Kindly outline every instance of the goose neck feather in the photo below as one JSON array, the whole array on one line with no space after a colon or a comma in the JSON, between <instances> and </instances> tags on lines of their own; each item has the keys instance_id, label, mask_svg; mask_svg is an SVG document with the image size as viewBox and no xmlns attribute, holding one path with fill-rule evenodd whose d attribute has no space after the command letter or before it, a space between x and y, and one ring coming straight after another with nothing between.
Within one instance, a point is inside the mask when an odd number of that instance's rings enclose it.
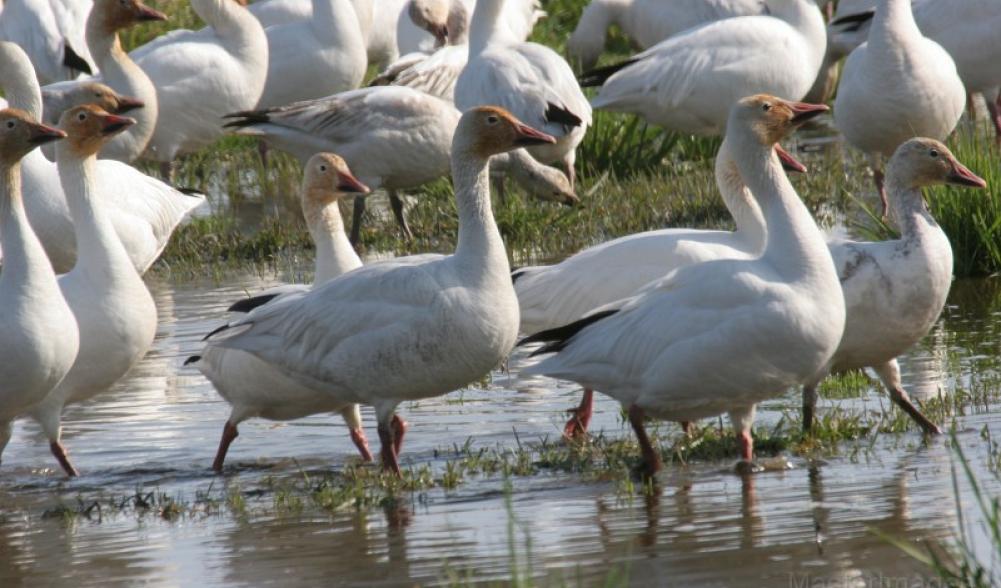
<instances>
[{"instance_id":1,"label":"goose neck feather","mask_svg":"<svg viewBox=\"0 0 1001 588\"><path fill-rule=\"evenodd\" d=\"M469 50L470 60L484 50L488 45L497 43L506 44L514 44L520 42L520 39L515 38L509 26L501 26L500 22L505 0L477 0L471 21L469 36Z\"/></svg>"},{"instance_id":2,"label":"goose neck feather","mask_svg":"<svg viewBox=\"0 0 1001 588\"><path fill-rule=\"evenodd\" d=\"M41 92L30 60L26 53L16 44L9 42L0 42L0 84L7 99L9 106L23 110L36 120L42 120L43 107Z\"/></svg>"},{"instance_id":3,"label":"goose neck feather","mask_svg":"<svg viewBox=\"0 0 1001 588\"><path fill-rule=\"evenodd\" d=\"M913 40L922 39L923 37L915 21L911 4L911 0L880 0L877 5L869 38L870 45L879 46L898 47Z\"/></svg>"},{"instance_id":4,"label":"goose neck feather","mask_svg":"<svg viewBox=\"0 0 1001 588\"><path fill-rule=\"evenodd\" d=\"M891 218L895 219L900 229L902 240L923 242L929 239L948 241L938 224L927 208L920 188L910 185L891 167L888 171L886 183L886 191L890 195L889 204Z\"/></svg>"},{"instance_id":5,"label":"goose neck feather","mask_svg":"<svg viewBox=\"0 0 1001 588\"><path fill-rule=\"evenodd\" d=\"M110 278L115 276L120 268L125 268L135 275L134 267L110 220L104 212L100 198L97 171L97 159L95 155L80 157L73 153L67 141L57 143L56 151L58 171L73 222L77 248L77 262L72 272L82 271Z\"/></svg>"},{"instance_id":6,"label":"goose neck feather","mask_svg":"<svg viewBox=\"0 0 1001 588\"><path fill-rule=\"evenodd\" d=\"M733 157L732 140L726 137L718 152L714 171L721 197L735 222L737 232L742 236L751 251L761 252L766 244L766 225L761 209L755 201L740 175L740 171Z\"/></svg>"},{"instance_id":7,"label":"goose neck feather","mask_svg":"<svg viewBox=\"0 0 1001 588\"><path fill-rule=\"evenodd\" d=\"M728 136L734 136L735 160L741 176L760 207L767 227L767 242L763 254L778 274L791 283L809 284L819 291L840 291L828 248L813 219L790 183L772 146L765 146L749 131L739 127L735 132L728 132Z\"/></svg>"},{"instance_id":8,"label":"goose neck feather","mask_svg":"<svg viewBox=\"0 0 1001 588\"><path fill-rule=\"evenodd\" d=\"M259 34L262 28L256 18L245 8L234 0L191 0L192 8L207 24L213 28L220 37L252 43L256 42L255 32Z\"/></svg>"},{"instance_id":9,"label":"goose neck feather","mask_svg":"<svg viewBox=\"0 0 1001 588\"><path fill-rule=\"evenodd\" d=\"M459 233L455 256L457 260L468 261L476 273L498 278L510 285L510 272L504 245L492 212L489 188L489 165L487 160L473 154L461 147L461 139L457 135L452 157L452 169L459 220Z\"/></svg>"},{"instance_id":10,"label":"goose neck feather","mask_svg":"<svg viewBox=\"0 0 1001 588\"><path fill-rule=\"evenodd\" d=\"M3 252L3 270L0 274L0 285L14 284L17 288L30 292L36 281L32 278L48 276L54 281L54 273L37 238L29 225L22 201L20 163L0 166L0 246Z\"/></svg>"},{"instance_id":11,"label":"goose neck feather","mask_svg":"<svg viewBox=\"0 0 1001 588\"><path fill-rule=\"evenodd\" d=\"M362 263L345 233L343 219L336 201L323 205L318 204L313 199L305 198L302 205L309 231L316 250L314 285L320 285L342 274L362 266Z\"/></svg>"}]
</instances>

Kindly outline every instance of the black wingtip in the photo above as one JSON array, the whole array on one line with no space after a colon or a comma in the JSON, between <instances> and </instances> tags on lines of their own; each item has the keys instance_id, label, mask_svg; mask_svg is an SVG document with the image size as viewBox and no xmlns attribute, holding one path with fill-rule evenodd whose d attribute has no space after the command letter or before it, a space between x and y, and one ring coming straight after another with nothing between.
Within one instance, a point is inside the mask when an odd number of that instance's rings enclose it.
<instances>
[{"instance_id":1,"label":"black wingtip","mask_svg":"<svg viewBox=\"0 0 1001 588\"><path fill-rule=\"evenodd\" d=\"M548 344L530 354L533 356L561 351L577 333L589 326L618 312L618 309L612 309L591 314L570 324L539 332L524 338L518 342L517 347L532 343L545 342Z\"/></svg>"},{"instance_id":2,"label":"black wingtip","mask_svg":"<svg viewBox=\"0 0 1001 588\"><path fill-rule=\"evenodd\" d=\"M189 357L185 360L185 361L183 365L186 366L197 362L201 360L202 357L199 355L194 355Z\"/></svg>"},{"instance_id":3,"label":"black wingtip","mask_svg":"<svg viewBox=\"0 0 1001 588\"><path fill-rule=\"evenodd\" d=\"M269 112L265 110L257 111L242 111L230 113L222 116L225 119L233 119L223 124L223 128L240 128L256 124L269 122Z\"/></svg>"},{"instance_id":4,"label":"black wingtip","mask_svg":"<svg viewBox=\"0 0 1001 588\"><path fill-rule=\"evenodd\" d=\"M628 59L619 63L591 70L582 74L578 81L582 87L594 87L603 85L607 79L619 71L639 61L635 59Z\"/></svg>"},{"instance_id":5,"label":"black wingtip","mask_svg":"<svg viewBox=\"0 0 1001 588\"><path fill-rule=\"evenodd\" d=\"M174 189L186 195L193 196L200 196L204 197L206 195L201 191L194 188L178 186L174 186Z\"/></svg>"},{"instance_id":6,"label":"black wingtip","mask_svg":"<svg viewBox=\"0 0 1001 588\"><path fill-rule=\"evenodd\" d=\"M278 294L268 294L264 295L254 296L239 301L231 305L227 310L231 312L247 313L269 302L280 295Z\"/></svg>"},{"instance_id":7,"label":"black wingtip","mask_svg":"<svg viewBox=\"0 0 1001 588\"><path fill-rule=\"evenodd\" d=\"M545 118L548 122L552 122L573 127L578 127L583 123L583 119L576 115L572 112L562 107L552 103L547 103L547 108L545 114Z\"/></svg>"},{"instance_id":8,"label":"black wingtip","mask_svg":"<svg viewBox=\"0 0 1001 588\"><path fill-rule=\"evenodd\" d=\"M862 24L871 20L875 14L875 9L862 12L843 16L833 20L830 22L830 26L855 25L846 29L848 32L858 31Z\"/></svg>"},{"instance_id":9,"label":"black wingtip","mask_svg":"<svg viewBox=\"0 0 1001 588\"><path fill-rule=\"evenodd\" d=\"M88 62L75 52L69 44L65 44L64 47L63 66L79 72L85 73L89 75L93 75L92 69Z\"/></svg>"},{"instance_id":10,"label":"black wingtip","mask_svg":"<svg viewBox=\"0 0 1001 588\"><path fill-rule=\"evenodd\" d=\"M221 332L230 328L230 324L224 324L210 332L201 339L204 341Z\"/></svg>"},{"instance_id":11,"label":"black wingtip","mask_svg":"<svg viewBox=\"0 0 1001 588\"><path fill-rule=\"evenodd\" d=\"M527 271L523 268L512 268L511 275L512 283L516 283Z\"/></svg>"}]
</instances>

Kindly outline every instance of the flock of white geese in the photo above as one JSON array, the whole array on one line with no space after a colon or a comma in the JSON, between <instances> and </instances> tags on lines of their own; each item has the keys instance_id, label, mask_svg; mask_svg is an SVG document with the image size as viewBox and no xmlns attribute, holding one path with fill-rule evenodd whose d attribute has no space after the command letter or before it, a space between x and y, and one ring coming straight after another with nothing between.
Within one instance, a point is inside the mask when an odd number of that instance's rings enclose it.
<instances>
[{"instance_id":1,"label":"flock of white geese","mask_svg":"<svg viewBox=\"0 0 1001 588\"><path fill-rule=\"evenodd\" d=\"M812 426L817 384L831 372L868 367L877 373L894 401L930 434L940 430L907 398L896 359L929 331L943 307L953 274L950 244L924 204L921 188L939 184L986 187L942 145L975 95L983 95L1000 136L1001 0L841 0L836 11L809 0L592 0L568 42L569 57L588 71L579 77L559 53L526 39L543 13L534 0L263 0L248 7L237 0L190 0L205 29L172 31L126 54L119 31L168 16L136 0L5 0L0 17L0 83L8 105L0 114L0 350L0 451L8 444L14 419L26 414L39 423L66 474L78 474L59 436L62 409L107 390L145 356L157 327L156 307L142 279L178 225L205 197L168 184L177 158L209 146L228 132L255 136L303 163L302 209L317 250L314 284L284 286L233 304L231 320L207 335L203 352L188 359L232 406L213 466L220 471L240 423L251 416L283 421L326 412L340 412L363 459L372 460L358 405L375 408L383 468L397 473L406 424L395 412L401 402L442 395L487 376L519 345L535 344L542 361L522 371L579 382L585 396L564 429L568 438L586 434L595 390L620 401L640 444L643 471L652 475L662 463L643 426L648 417L689 423L728 412L739 441L741 465L752 465L755 404L801 385L805 428ZM588 248L558 264L510 270L507 250L492 213L490 187L510 177L539 199L574 204L576 152L592 121L592 108L629 113L674 131L725 137L716 160L717 187L737 226L734 232L671 228L631 235ZM843 56L833 120L846 140L869 156L883 206L901 230L899 239L884 242L826 241L784 173L805 169L778 143L827 108L833 71ZM384 189L404 236L411 236L400 192L451 174L460 224L454 255L414 255L364 266L355 251L366 193ZM644 50L623 62L594 69L612 23ZM129 164L140 159L161 163L164 181L142 173ZM337 204L348 196L356 205L349 238ZM382 69L371 85L359 89L370 63ZM581 86L599 87L590 101Z\"/></svg>"}]
</instances>

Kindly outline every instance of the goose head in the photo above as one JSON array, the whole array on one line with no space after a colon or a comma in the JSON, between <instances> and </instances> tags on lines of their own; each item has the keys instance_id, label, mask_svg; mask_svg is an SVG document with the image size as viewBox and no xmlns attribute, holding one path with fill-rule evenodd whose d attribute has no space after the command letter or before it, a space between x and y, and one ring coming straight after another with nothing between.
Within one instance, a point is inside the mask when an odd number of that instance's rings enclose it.
<instances>
[{"instance_id":1,"label":"goose head","mask_svg":"<svg viewBox=\"0 0 1001 588\"><path fill-rule=\"evenodd\" d=\"M66 137L65 133L61 130L49 127L34 120L27 112L14 108L0 109L0 161L8 165L15 163L32 150L40 145Z\"/></svg>"},{"instance_id":2,"label":"goose head","mask_svg":"<svg viewBox=\"0 0 1001 588\"><path fill-rule=\"evenodd\" d=\"M453 141L453 152L464 152L484 160L493 155L532 145L547 144L554 144L556 139L523 123L503 108L492 106L480 106L467 110L460 118Z\"/></svg>"},{"instance_id":3,"label":"goose head","mask_svg":"<svg viewBox=\"0 0 1001 588\"><path fill-rule=\"evenodd\" d=\"M337 201L346 194L357 195L363 195L369 193L370 189L353 175L344 159L334 153L316 153L307 163L304 170L302 197L304 211L317 210Z\"/></svg>"},{"instance_id":4,"label":"goose head","mask_svg":"<svg viewBox=\"0 0 1001 588\"><path fill-rule=\"evenodd\" d=\"M94 155L113 137L135 123L135 119L111 114L94 104L87 104L74 107L64 112L60 119L60 128L66 133L68 148L80 158Z\"/></svg>"},{"instance_id":5,"label":"goose head","mask_svg":"<svg viewBox=\"0 0 1001 588\"><path fill-rule=\"evenodd\" d=\"M119 94L109 86L98 82L83 82L74 86L65 96L64 108L85 104L95 104L105 111L115 114L122 114L135 109L144 107L144 103L140 100ZM43 99L46 93L43 89Z\"/></svg>"},{"instance_id":6,"label":"goose head","mask_svg":"<svg viewBox=\"0 0 1001 588\"><path fill-rule=\"evenodd\" d=\"M774 145L790 134L804 123L829 109L826 105L787 101L765 93L742 98L733 108L727 125L730 129L736 121L741 127L750 129L757 141L763 145Z\"/></svg>"},{"instance_id":7,"label":"goose head","mask_svg":"<svg viewBox=\"0 0 1001 588\"><path fill-rule=\"evenodd\" d=\"M887 176L889 180L907 188L919 188L928 186L948 184L978 188L986 188L986 181L972 172L957 160L950 150L942 142L928 138L913 138L900 145L889 160L887 167Z\"/></svg>"},{"instance_id":8,"label":"goose head","mask_svg":"<svg viewBox=\"0 0 1001 588\"><path fill-rule=\"evenodd\" d=\"M410 0L407 7L409 17L415 25L433 35L436 40L436 48L447 44L449 35L449 29L448 25L452 2L448 0Z\"/></svg>"},{"instance_id":9,"label":"goose head","mask_svg":"<svg viewBox=\"0 0 1001 588\"><path fill-rule=\"evenodd\" d=\"M580 201L570 184L569 180L563 172L553 167L539 164L521 172L525 175L525 180L522 184L529 194L540 200L556 202L569 206L577 205Z\"/></svg>"},{"instance_id":10,"label":"goose head","mask_svg":"<svg viewBox=\"0 0 1001 588\"><path fill-rule=\"evenodd\" d=\"M101 19L99 22L104 32L110 34L142 22L167 20L167 16L163 13L149 7L139 0L96 0L92 12L95 17Z\"/></svg>"}]
</instances>

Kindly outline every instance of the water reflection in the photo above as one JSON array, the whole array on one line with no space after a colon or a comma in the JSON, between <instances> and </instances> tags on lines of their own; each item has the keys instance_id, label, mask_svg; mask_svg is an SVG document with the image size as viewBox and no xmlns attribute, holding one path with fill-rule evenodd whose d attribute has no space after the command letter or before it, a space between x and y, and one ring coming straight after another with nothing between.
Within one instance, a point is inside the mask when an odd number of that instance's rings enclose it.
<instances>
[{"instance_id":1,"label":"water reflection","mask_svg":"<svg viewBox=\"0 0 1001 588\"><path fill-rule=\"evenodd\" d=\"M401 585L455 578L499 580L530 573L546 581L591 584L617 577L635 585L806 585L819 578L852 586L880 578L913 578L923 568L869 530L918 541L947 537L958 525L949 448L943 439L924 444L916 433L881 437L872 446L846 450L838 457L745 478L731 474L729 462L668 468L654 492L629 494L615 484L548 472L511 480L511 495L505 497L503 479L470 477L455 491L435 490L368 510L276 511L267 496L245 515L197 516L177 522L131 512L72 522L42 515L60 504L132 495L139 486L189 501L208 489L239 492L265 486L268 479L292 479L335 471L355 455L339 419L324 414L288 424L251 420L233 449L234 475L220 479L209 472L211 456L228 409L197 371L181 368L184 357L199 350L201 336L218 322L226 305L243 294L289 278L248 275L224 283L151 281L162 322L152 352L126 380L104 395L66 412L64 435L85 476L68 482L55 469L42 436L31 422L19 422L0 471L0 587L48 585L72 577L77 585L251 585L312 586L331 583ZM444 466L437 449L472 438L477 446L507 448L557 436L564 420L563 409L578 402L578 389L541 378L525 381L499 371L490 385L402 407L413 427L408 437L408 465ZM956 283L942 322L902 363L906 386L918 398L997 381L999 286L993 282ZM981 427L994 429L992 405L961 420L959 441L982 470ZM628 435L615 402L599 397L593 426L611 436ZM794 393L765 405L760 421L773 423L798 402ZM863 399L840 401L848 406L889 406L875 382ZM520 355L510 361L514 373L524 360ZM373 427L372 414L365 410L366 426ZM975 516L969 499L963 514Z\"/></svg>"}]
</instances>

